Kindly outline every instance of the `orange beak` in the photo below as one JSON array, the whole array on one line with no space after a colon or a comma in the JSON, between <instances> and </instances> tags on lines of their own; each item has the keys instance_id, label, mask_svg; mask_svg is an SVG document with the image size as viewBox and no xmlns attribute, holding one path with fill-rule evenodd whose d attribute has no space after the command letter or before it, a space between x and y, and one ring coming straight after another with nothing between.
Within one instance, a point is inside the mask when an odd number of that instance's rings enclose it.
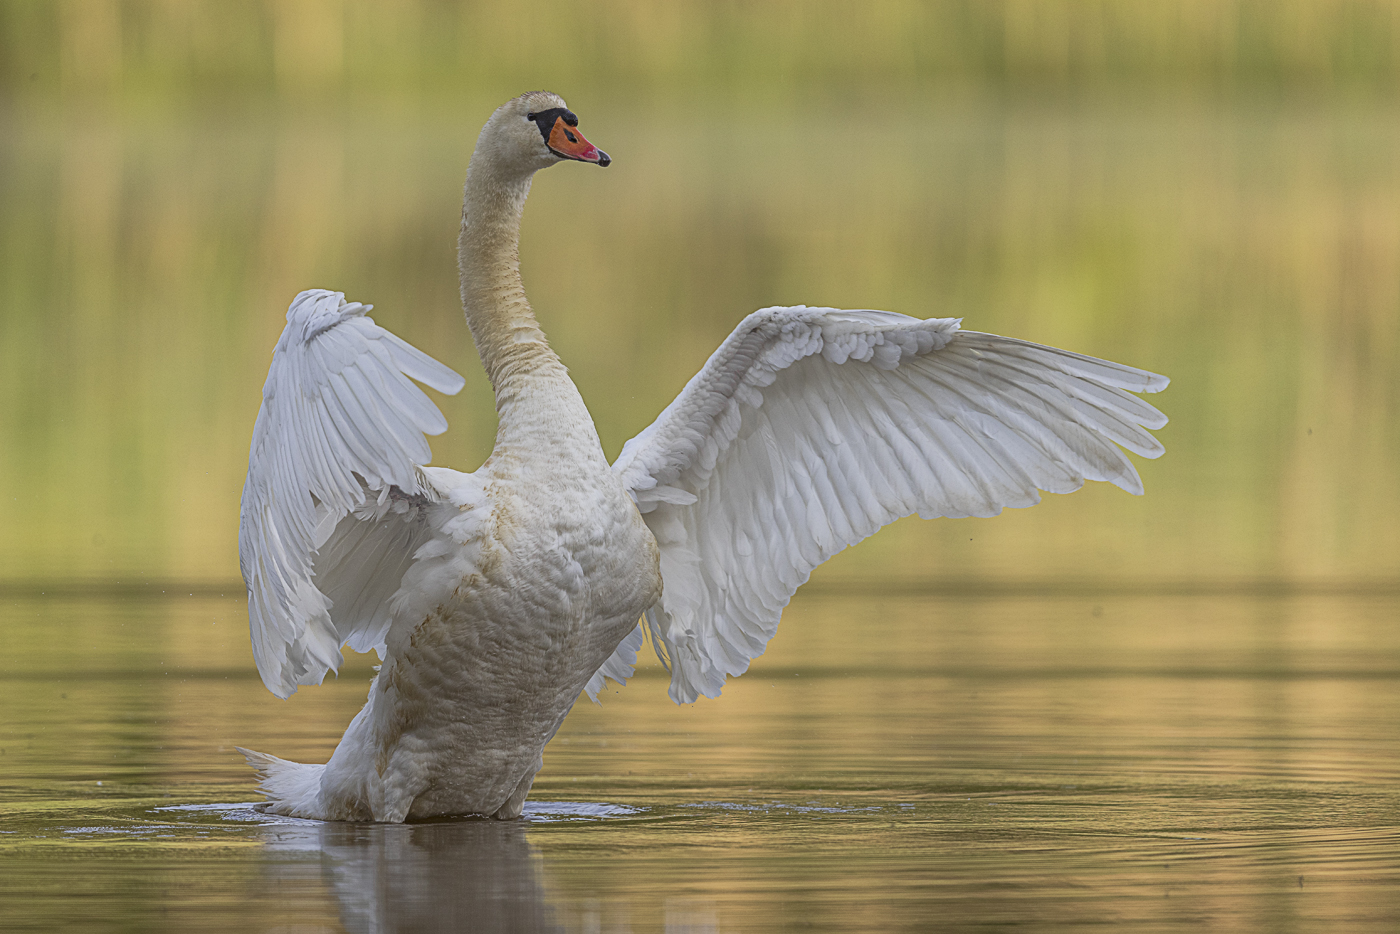
<instances>
[{"instance_id":1,"label":"orange beak","mask_svg":"<svg viewBox=\"0 0 1400 934\"><path fill-rule=\"evenodd\" d=\"M585 139L576 127L570 127L562 117L557 117L548 140L548 147L557 154L570 159L595 163L605 167L611 163L610 157Z\"/></svg>"}]
</instances>

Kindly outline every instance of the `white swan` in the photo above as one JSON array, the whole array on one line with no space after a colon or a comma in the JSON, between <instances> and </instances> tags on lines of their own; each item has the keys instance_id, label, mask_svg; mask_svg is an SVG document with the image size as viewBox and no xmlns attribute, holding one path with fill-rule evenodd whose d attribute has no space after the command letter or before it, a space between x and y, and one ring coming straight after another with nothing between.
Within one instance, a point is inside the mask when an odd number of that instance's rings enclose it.
<instances>
[{"instance_id":1,"label":"white swan","mask_svg":"<svg viewBox=\"0 0 1400 934\"><path fill-rule=\"evenodd\" d=\"M536 91L506 103L491 116L480 136L467 173L459 248L462 299L471 332L495 392L499 424L494 452L475 474L433 467L424 434L441 433L447 422L409 378L453 394L462 377L372 323L366 307L324 290L304 291L293 302L272 362L254 434L241 512L240 547L255 656L266 687L282 698L339 667L341 646L378 651L384 662L361 709L326 765L304 765L244 750L275 813L320 819L397 821L439 815L518 816L549 741L580 694L632 675L644 623L671 675L670 696L679 704L714 695L765 649L792 594L821 562L900 516L987 516L1101 479L1140 494L1141 480L1120 446L1150 458L1164 450L1145 429L1165 425L1165 416L1127 391L1158 392L1168 380L1148 372L1018 340L962 330L957 320L805 307L763 309L746 318L665 411L608 466L587 408L531 314L518 269L518 226L534 172L567 159L607 165L610 158L584 139L562 98Z\"/></svg>"}]
</instances>

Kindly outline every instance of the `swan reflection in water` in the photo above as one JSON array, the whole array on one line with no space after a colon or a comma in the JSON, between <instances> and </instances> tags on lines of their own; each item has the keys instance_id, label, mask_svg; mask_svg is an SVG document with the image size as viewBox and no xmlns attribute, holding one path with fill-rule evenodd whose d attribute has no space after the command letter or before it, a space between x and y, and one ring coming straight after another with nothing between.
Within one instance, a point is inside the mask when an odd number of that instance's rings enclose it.
<instances>
[{"instance_id":1,"label":"swan reflection in water","mask_svg":"<svg viewBox=\"0 0 1400 934\"><path fill-rule=\"evenodd\" d=\"M353 934L387 934L391 932L542 932L631 930L626 905L604 904L598 898L570 899L552 886L547 862L530 839L532 820L501 821L466 818L406 824L282 820L262 826L269 858L264 870L284 882L325 884L337 901L342 926ZM704 900L666 899L659 913L664 915L664 930L718 931L715 912ZM526 816L541 820L593 818L626 815L629 810L607 806L537 802L527 806Z\"/></svg>"},{"instance_id":2,"label":"swan reflection in water","mask_svg":"<svg viewBox=\"0 0 1400 934\"><path fill-rule=\"evenodd\" d=\"M296 848L319 850L322 875L338 902L342 923L347 931L366 934L382 932L454 932L474 930L511 932L564 931L546 899L540 856L527 839L524 822L461 820L399 825L379 823L329 823L298 828ZM298 874L305 861L271 864ZM280 841L270 841L273 852L291 843L279 827Z\"/></svg>"}]
</instances>

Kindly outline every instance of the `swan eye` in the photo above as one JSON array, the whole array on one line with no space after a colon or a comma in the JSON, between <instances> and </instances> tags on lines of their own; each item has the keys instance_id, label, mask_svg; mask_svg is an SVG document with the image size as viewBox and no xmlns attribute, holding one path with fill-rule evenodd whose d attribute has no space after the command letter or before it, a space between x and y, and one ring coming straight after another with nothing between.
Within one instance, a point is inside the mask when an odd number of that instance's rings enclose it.
<instances>
[{"instance_id":1,"label":"swan eye","mask_svg":"<svg viewBox=\"0 0 1400 934\"><path fill-rule=\"evenodd\" d=\"M526 117L527 121L533 122L536 118L537 115L532 112L531 113L527 113Z\"/></svg>"}]
</instances>

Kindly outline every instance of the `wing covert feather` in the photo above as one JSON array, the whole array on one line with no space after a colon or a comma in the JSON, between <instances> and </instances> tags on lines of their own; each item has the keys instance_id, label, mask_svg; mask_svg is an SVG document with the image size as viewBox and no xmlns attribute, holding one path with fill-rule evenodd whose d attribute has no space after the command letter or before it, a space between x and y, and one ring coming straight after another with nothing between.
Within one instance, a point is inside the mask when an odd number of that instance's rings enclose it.
<instances>
[{"instance_id":1,"label":"wing covert feather","mask_svg":"<svg viewBox=\"0 0 1400 934\"><path fill-rule=\"evenodd\" d=\"M958 319L918 319L887 312L798 307L765 309L747 317L657 420L626 445L613 468L636 501L660 546L664 595L645 617L655 647L672 672L671 697L679 703L719 694L726 677L743 673L775 633L783 607L816 566L903 515L983 517L1038 503L1041 491L1069 493L1090 479L1109 481L1134 494L1143 492L1138 474L1119 446L1150 459L1164 451L1149 431L1167 423L1161 412L1131 393L1160 391L1168 380L1143 370L1011 338L960 330Z\"/></svg>"}]
</instances>

